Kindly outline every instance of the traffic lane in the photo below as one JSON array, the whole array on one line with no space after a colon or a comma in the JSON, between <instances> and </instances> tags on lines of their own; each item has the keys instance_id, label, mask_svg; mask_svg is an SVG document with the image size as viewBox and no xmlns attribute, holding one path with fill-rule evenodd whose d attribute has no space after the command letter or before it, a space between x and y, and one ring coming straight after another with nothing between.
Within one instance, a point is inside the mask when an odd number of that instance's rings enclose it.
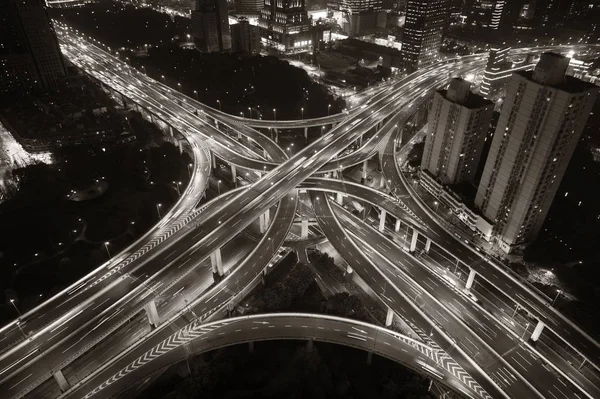
<instances>
[{"instance_id":1,"label":"traffic lane","mask_svg":"<svg viewBox=\"0 0 600 399\"><path fill-rule=\"evenodd\" d=\"M115 264L115 260L124 259L140 250L150 241L160 236L169 225L175 223L187 214L184 210L192 211L205 187L208 180L206 176L210 169L210 159L206 160L201 151L202 156L188 187L184 193L184 197L166 214L164 218L142 237L117 255L108 263L99 267L89 275L68 288L61 294L50 299L43 304L21 317L20 330L16 324L3 329L1 341L0 359L4 358L4 353L22 341L23 334L33 333L47 324L49 314L53 318L60 317L56 310L65 304L61 301L69 300L81 295L84 291L78 291L72 295L76 286L85 286L99 279L111 265ZM65 312L69 309L62 307L61 311ZM5 363L0 360L0 368ZM48 309L51 304L55 309ZM103 287L97 286L98 291Z\"/></svg>"},{"instance_id":2,"label":"traffic lane","mask_svg":"<svg viewBox=\"0 0 600 399\"><path fill-rule=\"evenodd\" d=\"M543 361L524 347L520 341L515 342L513 336L506 331L503 326L494 319L490 318L479 309L474 308L472 301L467 300L465 296L459 294L445 281L439 278L427 268L423 268L413 257L408 255L387 238L363 222L349 215L345 210L334 206L334 211L344 227L356 235L358 239L367 244L373 250L379 252L387 258L399 260L400 269L406 273L427 292L438 300L456 318L461 320L497 353L506 356L508 352L514 352L509 356L505 358L516 372L523 375L538 390L546 395L565 394L562 389L555 386L548 387L547 381L552 378L556 379L556 375L543 366ZM440 317L435 317L436 322L449 328L450 320L441 311L432 309L431 316L435 311ZM574 397L576 390L568 389L567 393ZM395 271L387 270L393 277ZM475 354L477 347L470 352Z\"/></svg>"},{"instance_id":3,"label":"traffic lane","mask_svg":"<svg viewBox=\"0 0 600 399\"><path fill-rule=\"evenodd\" d=\"M398 175L393 155L392 157L394 143L391 139L384 155L383 170L387 178L392 180L394 185L404 190L404 194L409 196L405 199L412 204L412 209L423 219L439 238L445 240L452 249L452 253L464 263L470 266L481 276L500 290L506 297L525 309L531 314L545 323L547 328L551 329L564 342L577 350L594 363L594 368L600 361L600 349L597 343L586 334L558 315L552 315L553 310L549 308L548 303L544 301L507 275L496 267L489 264L482 255L467 247L455 237L447 232L430 218L414 200ZM444 251L449 252L445 247Z\"/></svg>"},{"instance_id":4,"label":"traffic lane","mask_svg":"<svg viewBox=\"0 0 600 399\"><path fill-rule=\"evenodd\" d=\"M314 318L285 316L270 317L265 315L264 319L234 320L225 320L214 328L207 326L205 334L193 340L189 346L189 351L198 354L215 348L253 341L280 339L310 339L341 344L380 354L435 378L456 389L465 389L444 370L436 366L434 362L416 349L392 335L366 325L318 318L316 314ZM190 354L183 345L158 357L154 360L128 374L115 383L108 384L103 390L97 391L99 396L106 397L115 395L125 389L133 382L143 380L154 371L182 360ZM112 378L111 377L131 364L142 354L151 350L154 345L148 344L139 350L121 359L109 370L100 374L87 384L79 388L70 398L96 397L86 395L96 387L100 387ZM428 369L433 368L435 375Z\"/></svg>"},{"instance_id":5,"label":"traffic lane","mask_svg":"<svg viewBox=\"0 0 600 399\"><path fill-rule=\"evenodd\" d=\"M75 332L65 336L61 336L62 326L57 326L58 331L37 348L35 355L40 357L0 385L0 397L10 397L20 393L18 389L25 389L31 384L44 377L49 371L64 368L67 362L90 349L95 343L112 335L117 328L133 318L140 310L143 305L157 295L163 284L159 283L152 285L146 285L142 282L143 289L132 296L123 306L111 307L110 299L115 300L130 293L127 289L114 292L111 297L105 299L95 306L90 305L82 315L93 322L80 326L75 326ZM210 263L205 261L195 264L197 260L192 255L183 260L178 268L177 272L181 274L184 266L190 268L185 274L190 281L196 279L195 284L205 286L211 286L213 278ZM222 257L225 264L232 265L243 256L244 247L240 239L225 246ZM138 334L124 338L120 341L105 354L111 356L130 345L138 338ZM165 303L164 296L172 296L178 292L181 284L180 283L161 293L157 306L159 313L164 313L163 308ZM100 318L97 322L93 323L95 314ZM132 283L135 279L126 279ZM199 273L191 273L192 269ZM103 354L97 357L102 358Z\"/></svg>"},{"instance_id":6,"label":"traffic lane","mask_svg":"<svg viewBox=\"0 0 600 399\"><path fill-rule=\"evenodd\" d=\"M28 320L20 324L25 331L37 331L35 336L2 354L0 374L0 383L4 382L8 375L13 372L15 367L23 367L25 361L31 362L36 359L31 357L39 354L39 347L50 342L58 342L67 337L72 331L70 327L75 326L80 327L88 322L87 316L92 315L98 317L103 311L107 310L114 301L133 289L132 280L123 278L128 274L122 268L127 267L128 272L134 272L143 262L152 260L159 266L175 257L177 249L172 249L176 246L175 239L184 235L186 229L181 229L173 234L171 240L164 241L168 244L159 245L152 251L146 252L147 256L138 256L135 252L132 257L128 257L122 262L114 266L110 264L101 270L104 274L100 276L96 275L85 284L80 284L76 291L70 290L70 296L52 310L32 319L31 322L37 322L33 327ZM211 201L202 208L204 212L199 211L197 220L201 221L209 214L220 205L220 198ZM226 199L233 197L236 192L229 192L220 197ZM42 324L47 320L52 320L50 324ZM69 321L67 328L60 328ZM71 304L71 308L61 306ZM96 311L90 313L90 309Z\"/></svg>"},{"instance_id":7,"label":"traffic lane","mask_svg":"<svg viewBox=\"0 0 600 399\"><path fill-rule=\"evenodd\" d=\"M297 196L292 194L283 199L273 223L258 245L246 258L235 271L219 284L210 290L192 306L191 302L184 310L180 320L173 322L173 326L194 318L198 315L203 318L212 313L217 309L222 308L235 296L240 292L240 288L250 283L269 263L284 240L292 224L296 209ZM163 329L168 333L175 327ZM158 333L158 338L163 337L165 333Z\"/></svg>"},{"instance_id":8,"label":"traffic lane","mask_svg":"<svg viewBox=\"0 0 600 399\"><path fill-rule=\"evenodd\" d=\"M389 261L378 256L370 257L365 256L365 252L361 251L356 242L346 236L346 232L337 220L325 197L322 192L311 192L311 197L319 225L336 250L358 274L374 291L384 303L402 317L411 320L416 328L429 334L428 338L442 347L452 349L456 343L444 334L439 333L431 324L429 320L410 302L405 298L406 293L412 292L418 297L421 293L419 287L403 279L400 291L394 287L389 287L386 280L376 266ZM452 351L452 357L490 396L499 398L505 396L502 391L481 374L466 355L459 351ZM469 332L465 330L464 336L468 336ZM485 348L481 351L485 354Z\"/></svg>"}]
</instances>

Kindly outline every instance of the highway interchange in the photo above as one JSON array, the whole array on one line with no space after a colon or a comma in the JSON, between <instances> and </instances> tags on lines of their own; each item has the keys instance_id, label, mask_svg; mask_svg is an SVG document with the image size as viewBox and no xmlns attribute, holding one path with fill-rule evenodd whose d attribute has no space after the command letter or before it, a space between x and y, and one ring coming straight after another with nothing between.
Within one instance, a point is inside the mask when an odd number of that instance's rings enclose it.
<instances>
[{"instance_id":1,"label":"highway interchange","mask_svg":"<svg viewBox=\"0 0 600 399\"><path fill-rule=\"evenodd\" d=\"M231 300L240 299L242 290L257 280L279 252L297 214L299 191L309 190L320 227L335 247L395 314L407 320L424 335L425 344L444 348L459 368L474 378L463 386L446 375L445 382L456 389L470 389L468 397L600 397L597 384L557 354L543 352L564 375L560 377L517 334L498 320L496 310L485 311L442 276L447 272L431 259L417 259L403 250L388 227L388 242L379 231L332 202L320 189L364 200L403 220L407 232L414 226L450 255L473 268L491 284L519 299L519 304L548 325L571 346L585 354L592 365L600 363L598 344L548 306L546 300L506 273L482 260L480 254L446 231L412 197L396 166L397 130L434 89L441 87L449 77L483 68L485 56L466 57L456 62L435 66L374 91L368 102L344 113L314 120L288 121L265 121L236 118L205 106L146 77L63 29L59 29L63 51L73 63L175 129L175 136L181 135L195 157L191 183L173 209L146 235L121 254L37 308L0 330L0 397L22 397L42 384L44 397L55 397L57 387L51 376L53 371L62 370L73 389L67 393L83 397L103 383L102 377L122 370L108 361L126 352L130 358L145 352L137 344L142 336L145 346L161 342L165 334L221 314ZM379 154L387 184L406 193L404 204L385 193L341 181L310 177L343 170ZM199 208L195 207L206 187L211 164L216 156L239 169L246 184L221 196ZM289 158L277 144L253 128L287 129L329 125L323 137ZM162 324L154 330L139 320L144 318L144 305L150 300L158 301ZM266 214L267 227L255 241L242 239L251 224ZM220 248L223 255L223 273L211 268L210 256ZM436 379L435 372L447 372L437 365L434 373L423 365L420 370ZM346 148L359 142L360 149L338 158ZM132 319L140 329L132 335ZM76 363L78 376L70 373ZM21 333L28 335L28 340L20 340ZM540 49L523 49L523 54Z\"/></svg>"}]
</instances>

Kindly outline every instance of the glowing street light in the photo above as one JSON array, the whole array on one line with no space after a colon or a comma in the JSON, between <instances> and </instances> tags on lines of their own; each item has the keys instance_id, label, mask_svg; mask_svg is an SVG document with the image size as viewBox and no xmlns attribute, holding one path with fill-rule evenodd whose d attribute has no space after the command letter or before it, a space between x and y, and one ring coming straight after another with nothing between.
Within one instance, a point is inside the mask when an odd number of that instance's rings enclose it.
<instances>
[{"instance_id":1,"label":"glowing street light","mask_svg":"<svg viewBox=\"0 0 600 399\"><path fill-rule=\"evenodd\" d=\"M218 185L218 195L220 196L221 194L220 189L220 185L222 181L220 180L219 179L217 183Z\"/></svg>"},{"instance_id":2,"label":"glowing street light","mask_svg":"<svg viewBox=\"0 0 600 399\"><path fill-rule=\"evenodd\" d=\"M303 106L301 109L301 116L302 114L301 118L303 121L304 117L303 116L304 110Z\"/></svg>"},{"instance_id":3,"label":"glowing street light","mask_svg":"<svg viewBox=\"0 0 600 399\"><path fill-rule=\"evenodd\" d=\"M330 110L331 104L328 104L328 117L330 114Z\"/></svg>"},{"instance_id":4,"label":"glowing street light","mask_svg":"<svg viewBox=\"0 0 600 399\"><path fill-rule=\"evenodd\" d=\"M109 246L109 242L104 242L104 246L108 255L108 258L111 259L111 255L108 247Z\"/></svg>"},{"instance_id":5,"label":"glowing street light","mask_svg":"<svg viewBox=\"0 0 600 399\"><path fill-rule=\"evenodd\" d=\"M18 308L17 307L15 303L15 299L11 298L10 301L13 306L19 315L19 317L22 317L22 315Z\"/></svg>"},{"instance_id":6,"label":"glowing street light","mask_svg":"<svg viewBox=\"0 0 600 399\"><path fill-rule=\"evenodd\" d=\"M556 302L560 295L561 293L562 295L562 290L558 289L557 292L557 294L553 300L550 306L554 306L555 302Z\"/></svg>"},{"instance_id":7,"label":"glowing street light","mask_svg":"<svg viewBox=\"0 0 600 399\"><path fill-rule=\"evenodd\" d=\"M276 110L277 109L273 108L274 118L275 122L277 119L276 114Z\"/></svg>"},{"instance_id":8,"label":"glowing street light","mask_svg":"<svg viewBox=\"0 0 600 399\"><path fill-rule=\"evenodd\" d=\"M216 100L219 106L219 110L222 111L222 108L220 100Z\"/></svg>"},{"instance_id":9,"label":"glowing street light","mask_svg":"<svg viewBox=\"0 0 600 399\"><path fill-rule=\"evenodd\" d=\"M159 220L161 218L160 209L162 206L161 202L160 204L159 202L156 206L157 211L158 215Z\"/></svg>"}]
</instances>

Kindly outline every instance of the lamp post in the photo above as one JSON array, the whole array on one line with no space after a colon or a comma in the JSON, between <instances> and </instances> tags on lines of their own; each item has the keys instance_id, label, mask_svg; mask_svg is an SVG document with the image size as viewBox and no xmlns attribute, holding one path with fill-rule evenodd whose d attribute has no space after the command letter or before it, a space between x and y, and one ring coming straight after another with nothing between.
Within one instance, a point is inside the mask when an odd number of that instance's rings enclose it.
<instances>
[{"instance_id":1,"label":"lamp post","mask_svg":"<svg viewBox=\"0 0 600 399\"><path fill-rule=\"evenodd\" d=\"M527 322L525 328L525 329L521 337L521 339L522 341L524 337L528 330L528 328L530 324L531 323Z\"/></svg>"},{"instance_id":2,"label":"lamp post","mask_svg":"<svg viewBox=\"0 0 600 399\"><path fill-rule=\"evenodd\" d=\"M218 193L219 197L221 195L220 190L220 188L221 180L218 180Z\"/></svg>"},{"instance_id":3,"label":"lamp post","mask_svg":"<svg viewBox=\"0 0 600 399\"><path fill-rule=\"evenodd\" d=\"M222 113L222 108L220 100L216 100L219 106L219 109Z\"/></svg>"},{"instance_id":4,"label":"lamp post","mask_svg":"<svg viewBox=\"0 0 600 399\"><path fill-rule=\"evenodd\" d=\"M276 114L276 110L277 109L273 108L274 118L275 122L277 119Z\"/></svg>"},{"instance_id":5,"label":"lamp post","mask_svg":"<svg viewBox=\"0 0 600 399\"><path fill-rule=\"evenodd\" d=\"M179 182L173 181L173 183L176 187L176 189L179 197L180 196L181 196L180 188L181 182Z\"/></svg>"},{"instance_id":6,"label":"lamp post","mask_svg":"<svg viewBox=\"0 0 600 399\"><path fill-rule=\"evenodd\" d=\"M328 104L328 117L330 114L330 110L331 104Z\"/></svg>"},{"instance_id":7,"label":"lamp post","mask_svg":"<svg viewBox=\"0 0 600 399\"><path fill-rule=\"evenodd\" d=\"M182 90L182 86L181 83L178 82L177 85L178 86L180 91Z\"/></svg>"},{"instance_id":8,"label":"lamp post","mask_svg":"<svg viewBox=\"0 0 600 399\"><path fill-rule=\"evenodd\" d=\"M303 117L304 109L302 106L301 111L301 118L303 121L304 118Z\"/></svg>"},{"instance_id":9,"label":"lamp post","mask_svg":"<svg viewBox=\"0 0 600 399\"><path fill-rule=\"evenodd\" d=\"M434 201L435 209L435 213L437 214L439 202L438 201Z\"/></svg>"},{"instance_id":10,"label":"lamp post","mask_svg":"<svg viewBox=\"0 0 600 399\"><path fill-rule=\"evenodd\" d=\"M191 172L193 165L194 164L190 163L188 165L188 174L191 178L191 173L193 172Z\"/></svg>"},{"instance_id":11,"label":"lamp post","mask_svg":"<svg viewBox=\"0 0 600 399\"><path fill-rule=\"evenodd\" d=\"M161 202L160 204L159 202L156 206L157 211L158 215L159 220L161 218L160 209L162 206Z\"/></svg>"},{"instance_id":12,"label":"lamp post","mask_svg":"<svg viewBox=\"0 0 600 399\"><path fill-rule=\"evenodd\" d=\"M249 119L252 119L252 112L251 107L248 107L249 115Z\"/></svg>"},{"instance_id":13,"label":"lamp post","mask_svg":"<svg viewBox=\"0 0 600 399\"><path fill-rule=\"evenodd\" d=\"M111 259L111 255L108 247L109 243L110 242L104 242L104 246L108 255L108 258Z\"/></svg>"},{"instance_id":14,"label":"lamp post","mask_svg":"<svg viewBox=\"0 0 600 399\"><path fill-rule=\"evenodd\" d=\"M15 300L11 298L10 301L13 306L19 315L20 318L22 315L18 308L17 307L15 303Z\"/></svg>"},{"instance_id":15,"label":"lamp post","mask_svg":"<svg viewBox=\"0 0 600 399\"><path fill-rule=\"evenodd\" d=\"M198 99L198 94L197 90L194 90L193 92L196 98L197 101Z\"/></svg>"},{"instance_id":16,"label":"lamp post","mask_svg":"<svg viewBox=\"0 0 600 399\"><path fill-rule=\"evenodd\" d=\"M555 304L555 303L562 292L562 290L558 289L557 292L557 294L553 300L550 306L554 306Z\"/></svg>"}]
</instances>

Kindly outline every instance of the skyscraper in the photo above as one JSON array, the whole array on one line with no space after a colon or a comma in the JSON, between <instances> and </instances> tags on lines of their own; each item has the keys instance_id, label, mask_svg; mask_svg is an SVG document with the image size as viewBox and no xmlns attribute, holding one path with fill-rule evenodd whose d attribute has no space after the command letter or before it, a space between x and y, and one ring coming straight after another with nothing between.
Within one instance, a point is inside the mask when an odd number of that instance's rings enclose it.
<instances>
[{"instance_id":1,"label":"skyscraper","mask_svg":"<svg viewBox=\"0 0 600 399\"><path fill-rule=\"evenodd\" d=\"M596 86L566 75L569 58L551 53L544 53L533 71L520 71L513 74L509 83L504 104L477 192L475 204L487 219L494 224L493 232L501 248L508 252L515 246L531 242L537 237L588 117L598 92Z\"/></svg>"},{"instance_id":2,"label":"skyscraper","mask_svg":"<svg viewBox=\"0 0 600 399\"><path fill-rule=\"evenodd\" d=\"M235 10L237 15L247 15L258 16L263 8L263 0L235 0L234 5L235 3Z\"/></svg>"},{"instance_id":3,"label":"skyscraper","mask_svg":"<svg viewBox=\"0 0 600 399\"><path fill-rule=\"evenodd\" d=\"M344 26L344 30L351 36L374 33L377 27L377 14L382 10L383 0L341 0L339 3L340 10L344 15L347 21L348 25Z\"/></svg>"},{"instance_id":4,"label":"skyscraper","mask_svg":"<svg viewBox=\"0 0 600 399\"><path fill-rule=\"evenodd\" d=\"M493 103L470 91L470 82L458 78L452 80L447 90L439 90L435 93L428 119L428 128L423 156L421 165L421 169L426 170L444 184L454 184L466 181L472 181L475 176L494 107Z\"/></svg>"},{"instance_id":5,"label":"skyscraper","mask_svg":"<svg viewBox=\"0 0 600 399\"><path fill-rule=\"evenodd\" d=\"M231 50L231 38L229 24L227 2L226 0L196 0L195 7L191 12L191 24L192 34L197 50L204 52L214 52L227 51Z\"/></svg>"},{"instance_id":6,"label":"skyscraper","mask_svg":"<svg viewBox=\"0 0 600 399\"><path fill-rule=\"evenodd\" d=\"M44 0L2 0L0 6L0 91L11 91L21 88L39 87L45 89L54 87L60 79L66 75L66 70L55 33L47 13Z\"/></svg>"},{"instance_id":7,"label":"skyscraper","mask_svg":"<svg viewBox=\"0 0 600 399\"><path fill-rule=\"evenodd\" d=\"M306 9L305 0L264 0L264 5L259 18L259 26L261 29L261 37L265 40L268 45L274 47L280 51L289 52L296 50L305 50L311 47L312 43L310 31L310 21Z\"/></svg>"},{"instance_id":8,"label":"skyscraper","mask_svg":"<svg viewBox=\"0 0 600 399\"><path fill-rule=\"evenodd\" d=\"M259 27L251 25L247 19L242 17L237 24L231 25L232 46L232 50L236 52L241 52L250 54L254 54L260 52L260 40Z\"/></svg>"},{"instance_id":9,"label":"skyscraper","mask_svg":"<svg viewBox=\"0 0 600 399\"><path fill-rule=\"evenodd\" d=\"M447 21L449 13L448 0L408 0L407 7L404 31L403 42L401 50L404 66L409 73L416 71L419 68L435 61L437 57L442 40L442 32Z\"/></svg>"},{"instance_id":10,"label":"skyscraper","mask_svg":"<svg viewBox=\"0 0 600 399\"><path fill-rule=\"evenodd\" d=\"M487 98L491 98L498 94L502 87L509 79L511 75L510 69L512 65L508 60L507 57L510 51L510 47L497 46L490 49L489 55L482 83L480 89L481 94Z\"/></svg>"}]
</instances>

